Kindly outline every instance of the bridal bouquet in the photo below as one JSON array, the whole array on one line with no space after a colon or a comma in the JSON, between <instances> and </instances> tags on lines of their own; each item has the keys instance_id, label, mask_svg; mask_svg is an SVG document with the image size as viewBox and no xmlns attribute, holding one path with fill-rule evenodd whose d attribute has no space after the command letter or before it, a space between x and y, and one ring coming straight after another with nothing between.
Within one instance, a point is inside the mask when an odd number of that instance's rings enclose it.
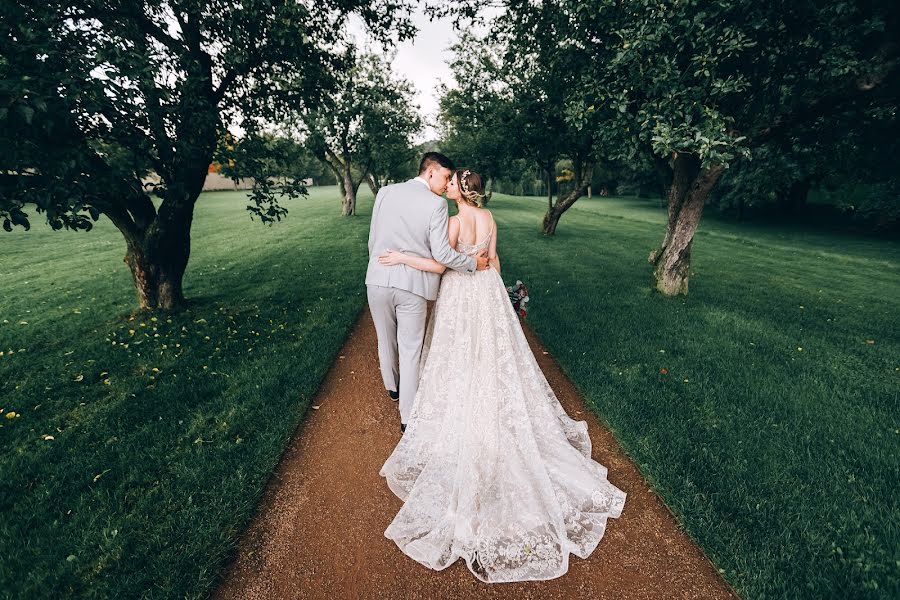
<instances>
[{"instance_id":1,"label":"bridal bouquet","mask_svg":"<svg viewBox=\"0 0 900 600\"><path fill-rule=\"evenodd\" d=\"M517 280L515 284L506 288L514 309L519 316L523 318L525 317L527 312L526 305L529 300L528 291L526 286L521 280Z\"/></svg>"}]
</instances>

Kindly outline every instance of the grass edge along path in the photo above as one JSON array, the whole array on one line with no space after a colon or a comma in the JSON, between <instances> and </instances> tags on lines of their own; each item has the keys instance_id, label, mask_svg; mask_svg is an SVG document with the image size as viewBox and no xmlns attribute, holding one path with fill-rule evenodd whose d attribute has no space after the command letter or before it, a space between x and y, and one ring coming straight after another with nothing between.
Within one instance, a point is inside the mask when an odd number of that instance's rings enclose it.
<instances>
[{"instance_id":1,"label":"grass edge along path","mask_svg":"<svg viewBox=\"0 0 900 600\"><path fill-rule=\"evenodd\" d=\"M660 242L666 213L646 201L626 198L583 199L565 215L555 238L542 237L537 228L545 206L540 200L496 195L490 206L496 214L505 279L525 278L532 298L528 321L590 404L603 418L693 538L701 545L743 597L819 597L893 598L900 589L898 500L895 483L900 476L900 335L900 244L886 239L774 225L741 226L715 218L705 218L694 244L690 296L670 299L653 292L646 252Z\"/></svg>"},{"instance_id":2,"label":"grass edge along path","mask_svg":"<svg viewBox=\"0 0 900 600\"><path fill-rule=\"evenodd\" d=\"M90 233L55 232L39 227L0 238L0 278L5 292L0 301L0 394L4 413L21 416L0 419L0 441L3 445L0 538L0 597L204 598L256 508L258 498L364 303L366 218L342 219L334 188L313 189L310 198L290 203L288 220L269 228L248 220L243 192L203 194L194 221L192 256L185 282L190 307L176 315L133 313L134 297L120 235L104 220Z\"/></svg>"}]
</instances>

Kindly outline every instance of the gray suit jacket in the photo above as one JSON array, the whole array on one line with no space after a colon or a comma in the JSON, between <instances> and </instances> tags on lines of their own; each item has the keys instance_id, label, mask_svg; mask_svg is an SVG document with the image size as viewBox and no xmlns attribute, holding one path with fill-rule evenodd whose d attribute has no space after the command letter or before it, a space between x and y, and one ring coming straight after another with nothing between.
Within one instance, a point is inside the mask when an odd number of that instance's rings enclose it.
<instances>
[{"instance_id":1,"label":"gray suit jacket","mask_svg":"<svg viewBox=\"0 0 900 600\"><path fill-rule=\"evenodd\" d=\"M405 182L382 187L376 196L371 223L368 243L369 259L365 283L405 290L430 300L436 299L440 281L440 274L421 271L405 265L385 266L378 263L378 256L388 249L396 250L428 258L432 258L449 268L466 273L474 273L477 264L474 258L455 251L449 246L448 231L448 210L446 200L434 193L420 180L413 179Z\"/></svg>"}]
</instances>

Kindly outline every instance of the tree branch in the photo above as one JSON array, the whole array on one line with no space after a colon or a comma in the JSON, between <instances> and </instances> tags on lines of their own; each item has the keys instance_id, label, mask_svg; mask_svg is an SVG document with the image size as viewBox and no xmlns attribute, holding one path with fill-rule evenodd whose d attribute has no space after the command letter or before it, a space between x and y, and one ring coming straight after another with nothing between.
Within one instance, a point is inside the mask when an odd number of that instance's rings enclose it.
<instances>
[{"instance_id":1,"label":"tree branch","mask_svg":"<svg viewBox=\"0 0 900 600\"><path fill-rule=\"evenodd\" d=\"M148 228L156 216L156 209L149 196L143 190L128 197L126 201L128 211L131 215L135 223L140 229L144 230Z\"/></svg>"},{"instance_id":2,"label":"tree branch","mask_svg":"<svg viewBox=\"0 0 900 600\"><path fill-rule=\"evenodd\" d=\"M220 103L228 89L236 80L238 76L238 71L232 68L228 70L225 76L220 83L218 87L213 90L212 97L216 104Z\"/></svg>"},{"instance_id":3,"label":"tree branch","mask_svg":"<svg viewBox=\"0 0 900 600\"><path fill-rule=\"evenodd\" d=\"M124 16L134 19L141 32L150 37L164 46L176 55L180 55L183 51L183 47L176 38L172 37L165 32L155 23L146 16L142 10Z\"/></svg>"},{"instance_id":4,"label":"tree branch","mask_svg":"<svg viewBox=\"0 0 900 600\"><path fill-rule=\"evenodd\" d=\"M325 159L324 161L332 171L338 181L342 181L343 177L343 164L337 156L333 154L330 150L326 148L325 153Z\"/></svg>"},{"instance_id":5,"label":"tree branch","mask_svg":"<svg viewBox=\"0 0 900 600\"><path fill-rule=\"evenodd\" d=\"M140 230L127 211L122 206L104 203L97 207L101 212L107 216L110 220L121 232L128 242L133 242L138 240L141 234Z\"/></svg>"},{"instance_id":6,"label":"tree branch","mask_svg":"<svg viewBox=\"0 0 900 600\"><path fill-rule=\"evenodd\" d=\"M249 60L239 69L233 67L228 69L218 87L213 90L212 97L216 104L220 103L231 85L237 80L238 76L247 74L262 63L262 55L258 52L253 52L258 46L252 45ZM255 27L255 31L251 31L249 37L252 39L257 40L263 37L264 31L259 25L265 24L263 19L250 23ZM280 2L274 3L272 7L272 11L278 11L286 4L283 0Z\"/></svg>"}]
</instances>

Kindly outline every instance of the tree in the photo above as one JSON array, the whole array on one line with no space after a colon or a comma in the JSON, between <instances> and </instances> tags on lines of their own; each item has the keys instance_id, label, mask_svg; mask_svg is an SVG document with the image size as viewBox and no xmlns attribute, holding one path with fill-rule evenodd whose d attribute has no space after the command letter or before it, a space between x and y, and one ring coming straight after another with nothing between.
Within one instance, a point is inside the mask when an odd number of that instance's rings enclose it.
<instances>
[{"instance_id":1,"label":"tree","mask_svg":"<svg viewBox=\"0 0 900 600\"><path fill-rule=\"evenodd\" d=\"M289 106L314 105L341 67L339 51L343 43L343 20L351 13L358 13L380 39L409 36L411 27L402 13L409 6L402 1L330 0L314 3L249 0L240 3L183 1L141 2L88 0L77 4L55 0L39 3L11 0L0 7L0 121L0 142L5 150L0 159L0 213L6 229L30 226L25 202L34 202L53 228L87 229L103 213L121 231L126 243L125 261L131 269L141 309L176 309L183 301L183 278L190 254L192 213L219 140L229 124L238 123L251 133ZM252 199L250 210L265 223L282 216L275 188L262 186ZM151 170L160 177L156 203L140 181Z\"/></svg>"},{"instance_id":2,"label":"tree","mask_svg":"<svg viewBox=\"0 0 900 600\"><path fill-rule=\"evenodd\" d=\"M516 116L516 130L521 131L523 155L531 157L547 175L548 206L542 222L542 230L545 235L555 235L561 216L588 192L597 163L605 159L604 148L599 143L603 126L599 113L587 105L580 83L586 58L583 48L564 42L572 19L554 1L534 4L517 5L496 29L496 38L505 49L504 58L509 76ZM572 170L572 187L554 201L553 192L557 163L561 158L567 158Z\"/></svg>"},{"instance_id":3,"label":"tree","mask_svg":"<svg viewBox=\"0 0 900 600\"><path fill-rule=\"evenodd\" d=\"M582 84L590 87L593 104L613 109L620 146L650 147L657 158L667 160L672 173L668 196L668 223L662 244L650 254L658 290L668 295L687 294L693 238L707 199L726 169L756 151L761 145L826 117L848 112L856 114L879 105L897 106L897 4L877 1L867 9L849 3L799 3L647 0L634 5L602 1L578 12L579 27L572 29L574 44L591 44L615 52Z\"/></svg>"},{"instance_id":4,"label":"tree","mask_svg":"<svg viewBox=\"0 0 900 600\"><path fill-rule=\"evenodd\" d=\"M410 83L391 74L390 66L386 59L374 53L359 53L351 46L343 58L348 67L338 74L336 88L318 106L305 108L300 114L298 123L311 150L332 169L342 193L342 215L351 216L356 214L356 198L358 189L363 180L368 180L374 191L394 174L396 168L409 160L412 153L412 138L421 128L421 119L413 102L413 91Z\"/></svg>"},{"instance_id":5,"label":"tree","mask_svg":"<svg viewBox=\"0 0 900 600\"><path fill-rule=\"evenodd\" d=\"M449 92L443 108L449 123L460 123L448 133L455 134L449 141L460 145L502 176L504 167L517 158L523 158L537 165L546 184L548 204L542 227L545 234L554 235L561 216L589 189L596 163L605 159L602 146L596 144L602 124L596 112L588 109L578 83L585 57L581 48L558 42L567 35L568 15L561 13L556 3L508 3L508 9L492 19L490 33L480 40L468 34L455 49L454 67L458 89ZM553 192L558 160L568 158L573 170L573 184L566 194L554 200ZM464 19L468 14L465 7L455 17ZM473 3L471 13L477 18L477 3Z\"/></svg>"},{"instance_id":6,"label":"tree","mask_svg":"<svg viewBox=\"0 0 900 600\"><path fill-rule=\"evenodd\" d=\"M900 5L882 0L863 4L804 1L787 3L713 0L605 0L589 3L555 0L541 3L501 2L504 10L490 22L499 42L552 73L561 86L578 91L566 100L566 123L576 124L592 114L594 142L612 153L606 158L622 161L652 153L655 166L663 162L669 170L668 221L662 244L649 255L659 291L669 295L687 293L693 237L707 199L726 169L764 144L823 118L844 114L880 113L884 119L896 119ZM453 10L459 19L478 18L482 3L472 0Z\"/></svg>"},{"instance_id":7,"label":"tree","mask_svg":"<svg viewBox=\"0 0 900 600\"><path fill-rule=\"evenodd\" d=\"M724 174L711 204L723 210L735 210L742 219L746 209L777 218L804 218L808 213L807 199L813 190L827 193L835 190L837 198L847 198L848 202L836 201L834 208L846 208L854 217L877 228L889 227L900 213L900 122L871 111L843 111L795 128L753 149L752 160L741 161ZM819 205L818 209L827 209L828 205Z\"/></svg>"},{"instance_id":8,"label":"tree","mask_svg":"<svg viewBox=\"0 0 900 600\"><path fill-rule=\"evenodd\" d=\"M442 151L453 158L457 163L468 165L481 174L485 181L486 203L490 201L493 179L509 175L508 166L516 155L516 141L510 139L509 133L512 128L511 96L504 84L501 58L496 55L495 48L470 35L464 35L460 41L452 47L453 57L450 65L455 85L451 88L445 85L440 86L439 119Z\"/></svg>"},{"instance_id":9,"label":"tree","mask_svg":"<svg viewBox=\"0 0 900 600\"><path fill-rule=\"evenodd\" d=\"M397 127L389 121L377 122L369 134L372 139L377 141L376 149L372 157L370 169L366 180L373 194L377 194L381 187L391 182L411 176L415 173L415 167L410 168L417 158L416 148L412 145L412 135L408 132L421 130L421 121L418 113L409 112L410 124L403 133L404 126ZM377 129L383 130L380 134Z\"/></svg>"}]
</instances>

